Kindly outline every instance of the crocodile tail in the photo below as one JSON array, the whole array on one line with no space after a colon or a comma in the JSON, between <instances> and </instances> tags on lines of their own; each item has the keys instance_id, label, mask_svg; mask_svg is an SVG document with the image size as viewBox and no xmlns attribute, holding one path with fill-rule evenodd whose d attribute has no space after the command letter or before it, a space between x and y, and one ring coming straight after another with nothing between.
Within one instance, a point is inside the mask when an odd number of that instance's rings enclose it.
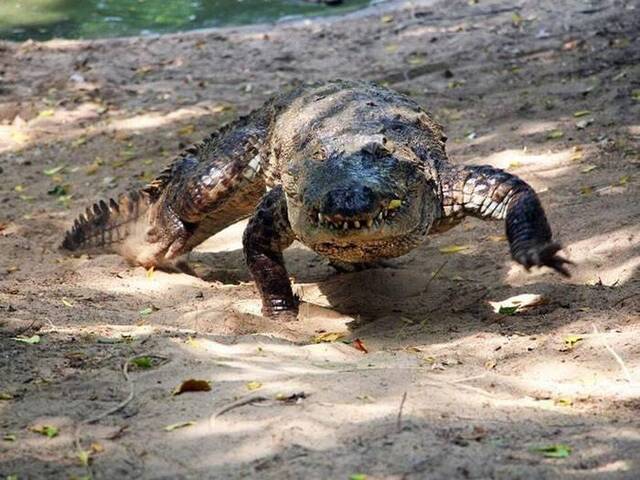
<instances>
[{"instance_id":1,"label":"crocodile tail","mask_svg":"<svg viewBox=\"0 0 640 480\"><path fill-rule=\"evenodd\" d=\"M145 190L128 192L120 196L117 201L113 199L108 201L101 200L88 209L76 219L73 226L66 233L61 246L64 250L80 252L84 251L119 252L122 248L122 244L129 239L134 233L140 231L141 224L146 224L147 213L151 204L151 197Z\"/></svg>"}]
</instances>

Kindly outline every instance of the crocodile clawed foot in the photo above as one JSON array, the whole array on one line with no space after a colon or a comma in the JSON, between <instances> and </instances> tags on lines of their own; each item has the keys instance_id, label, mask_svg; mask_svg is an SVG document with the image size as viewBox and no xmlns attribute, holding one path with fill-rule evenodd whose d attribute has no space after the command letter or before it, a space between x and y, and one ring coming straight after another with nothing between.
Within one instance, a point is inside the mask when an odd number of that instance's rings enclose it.
<instances>
[{"instance_id":1,"label":"crocodile clawed foot","mask_svg":"<svg viewBox=\"0 0 640 480\"><path fill-rule=\"evenodd\" d=\"M262 315L269 318L282 322L296 321L298 316L299 308L299 299L295 294L293 298L281 298L275 297L263 300L262 311Z\"/></svg>"},{"instance_id":2,"label":"crocodile clawed foot","mask_svg":"<svg viewBox=\"0 0 640 480\"><path fill-rule=\"evenodd\" d=\"M566 277L572 276L566 266L575 264L573 262L557 254L557 253L562 248L560 244L552 242L546 244L533 246L521 252L514 254L514 259L528 270L533 266L545 266L549 267Z\"/></svg>"}]
</instances>

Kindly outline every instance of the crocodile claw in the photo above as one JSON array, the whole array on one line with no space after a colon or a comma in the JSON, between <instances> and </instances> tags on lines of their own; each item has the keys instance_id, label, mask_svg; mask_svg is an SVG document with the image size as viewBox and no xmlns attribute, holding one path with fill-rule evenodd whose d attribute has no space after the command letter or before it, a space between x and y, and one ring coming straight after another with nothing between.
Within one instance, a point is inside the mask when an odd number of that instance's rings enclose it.
<instances>
[{"instance_id":1,"label":"crocodile claw","mask_svg":"<svg viewBox=\"0 0 640 480\"><path fill-rule=\"evenodd\" d=\"M544 244L532 246L523 251L513 254L513 258L519 263L524 266L527 271L533 266L541 267L544 266L550 267L565 277L570 277L571 275L565 265L575 265L574 262L556 254L562 248L560 244L553 242Z\"/></svg>"}]
</instances>

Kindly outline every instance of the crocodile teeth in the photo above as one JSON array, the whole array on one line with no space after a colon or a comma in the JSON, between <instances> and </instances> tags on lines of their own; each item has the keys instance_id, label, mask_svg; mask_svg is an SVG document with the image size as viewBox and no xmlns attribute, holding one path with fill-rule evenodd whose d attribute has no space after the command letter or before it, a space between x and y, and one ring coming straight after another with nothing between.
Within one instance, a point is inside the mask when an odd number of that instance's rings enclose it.
<instances>
[{"instance_id":1,"label":"crocodile teeth","mask_svg":"<svg viewBox=\"0 0 640 480\"><path fill-rule=\"evenodd\" d=\"M367 219L367 227L370 228L373 226L373 219Z\"/></svg>"},{"instance_id":2,"label":"crocodile teeth","mask_svg":"<svg viewBox=\"0 0 640 480\"><path fill-rule=\"evenodd\" d=\"M324 215L322 213L318 213L317 218L319 223L323 223L324 219Z\"/></svg>"},{"instance_id":3,"label":"crocodile teeth","mask_svg":"<svg viewBox=\"0 0 640 480\"><path fill-rule=\"evenodd\" d=\"M343 226L343 230L347 230L349 227L348 222L345 221L342 226Z\"/></svg>"},{"instance_id":4,"label":"crocodile teeth","mask_svg":"<svg viewBox=\"0 0 640 480\"><path fill-rule=\"evenodd\" d=\"M378 214L377 218L378 220L382 220L383 218L383 213L382 211Z\"/></svg>"},{"instance_id":5,"label":"crocodile teeth","mask_svg":"<svg viewBox=\"0 0 640 480\"><path fill-rule=\"evenodd\" d=\"M360 228L361 226L360 222L356 220L355 222L354 220L354 227L356 228Z\"/></svg>"}]
</instances>

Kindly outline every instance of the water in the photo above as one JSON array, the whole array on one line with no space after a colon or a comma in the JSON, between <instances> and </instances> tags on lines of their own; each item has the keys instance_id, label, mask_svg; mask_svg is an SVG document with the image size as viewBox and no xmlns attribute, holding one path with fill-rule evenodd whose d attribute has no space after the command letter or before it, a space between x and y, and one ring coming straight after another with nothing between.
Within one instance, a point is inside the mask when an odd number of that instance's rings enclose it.
<instances>
[{"instance_id":1,"label":"water","mask_svg":"<svg viewBox=\"0 0 640 480\"><path fill-rule=\"evenodd\" d=\"M344 0L344 4L333 6L302 0L0 0L0 38L9 40L22 41L29 39L46 40L53 38L95 38L140 35L192 30L202 28L272 22L287 18L342 13L359 9L371 4L371 0Z\"/></svg>"}]
</instances>

